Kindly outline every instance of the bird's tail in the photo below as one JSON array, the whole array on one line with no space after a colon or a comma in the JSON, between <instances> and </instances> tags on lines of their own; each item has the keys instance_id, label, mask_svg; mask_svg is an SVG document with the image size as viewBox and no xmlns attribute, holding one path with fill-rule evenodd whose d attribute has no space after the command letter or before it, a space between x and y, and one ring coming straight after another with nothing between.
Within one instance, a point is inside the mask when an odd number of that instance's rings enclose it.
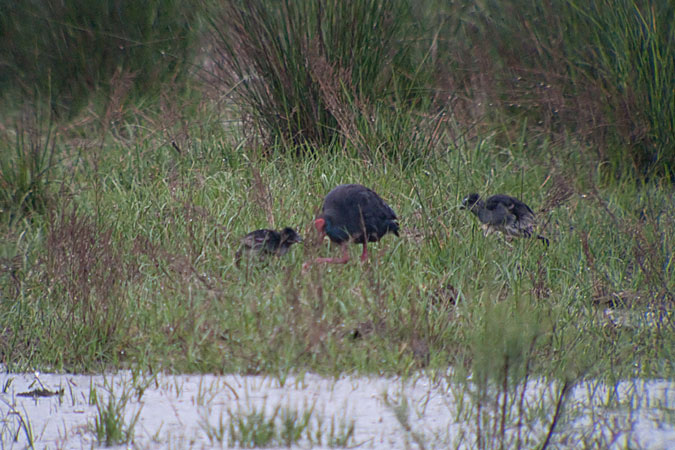
<instances>
[{"instance_id":1,"label":"bird's tail","mask_svg":"<svg viewBox=\"0 0 675 450\"><path fill-rule=\"evenodd\" d=\"M545 246L548 247L550 243L549 239L544 236L538 234L536 237L538 239L540 239Z\"/></svg>"}]
</instances>

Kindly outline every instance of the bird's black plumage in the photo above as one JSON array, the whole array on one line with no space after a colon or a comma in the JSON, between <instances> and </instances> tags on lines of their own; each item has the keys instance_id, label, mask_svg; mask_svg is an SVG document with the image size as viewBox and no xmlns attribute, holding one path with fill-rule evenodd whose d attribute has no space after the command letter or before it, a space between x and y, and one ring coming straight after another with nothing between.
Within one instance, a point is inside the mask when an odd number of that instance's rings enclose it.
<instances>
[{"instance_id":1,"label":"bird's black plumage","mask_svg":"<svg viewBox=\"0 0 675 450\"><path fill-rule=\"evenodd\" d=\"M264 229L256 230L249 233L240 240L240 247L236 254L236 259L238 263L243 253L254 254L264 256L273 254L278 256L282 256L287 253L293 243L303 242L300 236L293 228L287 227L279 231Z\"/></svg>"},{"instance_id":2,"label":"bird's black plumage","mask_svg":"<svg viewBox=\"0 0 675 450\"><path fill-rule=\"evenodd\" d=\"M398 236L398 218L390 206L374 191L359 184L344 184L336 187L327 194L323 201L322 211L315 221L315 226L320 233L327 235L334 242L343 246L343 255L342 259L320 258L316 261L345 263L349 258L345 245L350 242L363 244L362 260L367 259L367 242L375 242L381 239L386 233L392 233Z\"/></svg>"},{"instance_id":3,"label":"bird's black plumage","mask_svg":"<svg viewBox=\"0 0 675 450\"><path fill-rule=\"evenodd\" d=\"M542 240L547 246L549 242L548 239L540 235L534 234L535 216L531 208L523 202L513 197L507 195L501 194L494 195L483 201L478 194L474 193L465 197L461 205L462 209L467 209L477 216L484 225L486 234L492 231L498 231L510 236L528 238L534 236Z\"/></svg>"},{"instance_id":4,"label":"bird's black plumage","mask_svg":"<svg viewBox=\"0 0 675 450\"><path fill-rule=\"evenodd\" d=\"M359 184L344 184L336 187L326 195L322 209L322 214L318 217L325 220L325 231L331 240L337 243L349 241L357 243L376 242L386 234L390 232L398 236L398 228L397 217L393 210L382 199L379 195L372 190Z\"/></svg>"}]
</instances>

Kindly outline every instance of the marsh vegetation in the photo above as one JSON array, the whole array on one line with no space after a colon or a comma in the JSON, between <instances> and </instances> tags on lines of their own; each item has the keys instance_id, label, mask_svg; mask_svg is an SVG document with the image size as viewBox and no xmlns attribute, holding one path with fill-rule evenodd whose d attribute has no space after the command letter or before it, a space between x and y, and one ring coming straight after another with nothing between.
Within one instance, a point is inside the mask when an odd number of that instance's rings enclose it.
<instances>
[{"instance_id":1,"label":"marsh vegetation","mask_svg":"<svg viewBox=\"0 0 675 450\"><path fill-rule=\"evenodd\" d=\"M141 10L112 0L98 3L43 0L31 11L20 5L5 5L0 20L0 97L0 360L10 372L33 370L98 373L113 370L260 375L282 379L307 372L324 375L447 376L464 387L475 411L473 443L485 448L506 442L511 407L524 400L528 383L552 383L558 396L548 406L547 423L570 419L562 402L575 385L591 380L611 386L628 379L672 379L675 357L674 302L675 194L673 188L675 109L674 5L667 1L573 2L421 2L368 0L151 2ZM358 263L354 246L351 264L302 270L302 262L336 252L316 239L312 225L325 194L341 183L363 183L383 196L400 217L400 238L390 235L371 247L368 263ZM495 234L484 238L478 221L458 206L470 192L508 194L525 201L536 213L539 232L551 240L548 248L528 238L507 242ZM234 264L240 238L254 229L296 228L305 239L281 258ZM221 424L214 419L203 423L218 442ZM296 417L298 424L309 410L278 411ZM291 428L274 438L282 442L295 432ZM116 405L98 402L100 412Z\"/></svg>"}]
</instances>

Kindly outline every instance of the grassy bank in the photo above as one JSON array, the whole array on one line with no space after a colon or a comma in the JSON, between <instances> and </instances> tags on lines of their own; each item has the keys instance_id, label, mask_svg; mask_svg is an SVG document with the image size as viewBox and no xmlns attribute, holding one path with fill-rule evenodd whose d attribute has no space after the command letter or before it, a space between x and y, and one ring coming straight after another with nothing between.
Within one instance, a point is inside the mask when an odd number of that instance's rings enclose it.
<instances>
[{"instance_id":1,"label":"grassy bank","mask_svg":"<svg viewBox=\"0 0 675 450\"><path fill-rule=\"evenodd\" d=\"M672 303L673 280L669 249L673 248L672 192L629 179L606 181L570 147L557 150L568 154L534 161L516 144L504 149L488 139L477 144L443 148L412 165L383 157L367 161L335 151L309 158L258 156L256 150L237 147L227 132L200 143L187 156L140 134L125 143L110 139L88 157L75 152L61 159L52 181L58 197L47 211L4 223L3 250L2 356L12 370L34 367L89 371L129 365L174 371L273 373L306 369L324 373L347 371L401 373L420 368L464 367L491 377L503 370L624 376L670 376L672 372L672 323L668 306ZM334 254L327 244L313 242L310 225L325 193L338 183L359 182L376 189L401 216L402 238L390 236L374 246L370 263L331 267L315 267L303 275L300 264L312 256ZM497 236L483 237L475 219L456 207L469 191L511 193L528 201L541 214L542 230L552 241L548 250L537 241L517 240L510 246ZM237 268L232 261L239 237L256 227L297 227L307 240L284 258ZM618 318L609 318L604 311L611 304Z\"/></svg>"},{"instance_id":2,"label":"grassy bank","mask_svg":"<svg viewBox=\"0 0 675 450\"><path fill-rule=\"evenodd\" d=\"M279 11L262 2L228 3L230 15L213 17L198 70L158 83L161 89L131 93L135 77L109 80L113 89L78 112L76 120L64 120L49 100L12 103L2 127L2 208L0 284L0 356L10 370L43 369L94 371L123 367L188 372L286 373L307 370L325 374L348 372L405 374L420 369L469 373L484 386L523 379L533 373L560 378L673 377L674 200L666 155L670 97L650 96L649 106L664 112L641 141L622 140L621 133L607 132L600 143L570 120L588 109L583 101L572 107L565 99L579 98L576 87L608 83L586 75L580 83L552 71L540 90L528 88L521 109L504 83L527 69L486 49L469 65L461 37L492 36L494 23L483 23L487 10L458 10L442 24L401 2L390 12L373 0L368 19L387 26L378 31L374 54L354 54L346 36L367 40L370 28L344 19L356 13L348 8L305 10L290 2ZM313 238L311 224L324 196L335 184L362 182L380 193L401 218L402 237L389 236L373 247L370 262L300 271L303 260L336 252ZM540 231L552 240L549 248L525 239L509 244L497 236L483 237L475 218L457 207L472 190L482 194L507 193L526 200L540 216ZM240 236L255 228L294 226L307 240L283 258L236 267L233 260ZM458 17L475 18L468 28L456 28L455 46L441 38ZM659 166L641 165L642 153L655 156ZM283 23L289 26L278 34L257 33ZM565 115L557 116L553 100L567 104ZM420 39L404 39L417 21ZM654 30L654 45L668 39ZM402 51L377 53L399 43ZM611 101L623 98L607 87ZM534 94L553 93L545 102Z\"/></svg>"}]
</instances>

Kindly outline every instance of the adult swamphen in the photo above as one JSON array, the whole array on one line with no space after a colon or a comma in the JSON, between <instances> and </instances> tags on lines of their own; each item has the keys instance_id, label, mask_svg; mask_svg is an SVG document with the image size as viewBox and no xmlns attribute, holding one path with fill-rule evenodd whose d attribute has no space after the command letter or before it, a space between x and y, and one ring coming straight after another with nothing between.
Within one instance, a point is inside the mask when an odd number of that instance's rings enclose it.
<instances>
[{"instance_id":1,"label":"adult swamphen","mask_svg":"<svg viewBox=\"0 0 675 450\"><path fill-rule=\"evenodd\" d=\"M534 234L535 217L533 212L530 207L523 202L513 197L507 195L501 194L494 195L483 201L478 194L472 193L463 199L460 209L467 209L478 217L483 224L486 236L493 231L498 231L503 233L508 236L521 237L530 237L534 236L539 239L548 247L550 241L545 237L538 234Z\"/></svg>"},{"instance_id":2,"label":"adult swamphen","mask_svg":"<svg viewBox=\"0 0 675 450\"><path fill-rule=\"evenodd\" d=\"M382 199L377 193L359 184L344 184L336 187L326 195L322 208L322 213L314 220L315 227L322 238L327 235L331 240L342 247L342 258L318 258L313 262L322 263L346 263L349 259L349 253L347 247L348 242L360 243L364 246L360 260L364 261L368 258L367 242L377 242L386 234L391 232L397 236L399 228L396 214Z\"/></svg>"},{"instance_id":3,"label":"adult swamphen","mask_svg":"<svg viewBox=\"0 0 675 450\"><path fill-rule=\"evenodd\" d=\"M249 233L241 239L241 244L239 249L236 253L235 258L238 266L242 254L257 255L261 257L273 254L278 256L282 256L287 253L290 247L295 243L303 242L301 237L293 228L287 227L279 231L264 229L256 230Z\"/></svg>"}]
</instances>

